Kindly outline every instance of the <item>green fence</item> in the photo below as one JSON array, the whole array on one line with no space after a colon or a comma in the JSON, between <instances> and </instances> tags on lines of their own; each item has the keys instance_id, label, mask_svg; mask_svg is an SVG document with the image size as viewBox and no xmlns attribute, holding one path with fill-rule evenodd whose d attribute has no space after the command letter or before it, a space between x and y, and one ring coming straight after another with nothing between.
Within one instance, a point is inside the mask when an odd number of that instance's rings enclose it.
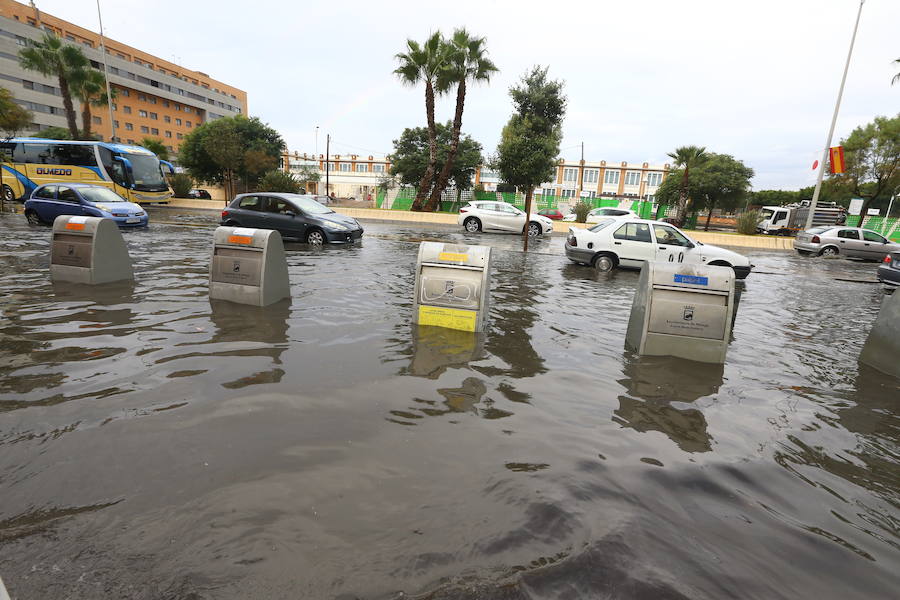
<instances>
[{"instance_id":1,"label":"green fence","mask_svg":"<svg viewBox=\"0 0 900 600\"><path fill-rule=\"evenodd\" d=\"M508 193L474 192L467 190L461 192L456 199L442 200L438 212L444 212L455 213L470 200L491 201L504 201L524 210L524 194ZM415 198L416 188L401 188L391 203L391 210L410 210ZM536 194L533 199L535 210L554 209L558 207L556 198L552 196L544 197ZM376 197L376 207L383 209L387 195L384 190L378 190Z\"/></svg>"},{"instance_id":2,"label":"green fence","mask_svg":"<svg viewBox=\"0 0 900 600\"><path fill-rule=\"evenodd\" d=\"M877 216L869 216L864 219L863 227L880 233L893 241L900 242L900 219ZM852 227L859 227L860 216L851 215L847 217L846 225Z\"/></svg>"}]
</instances>

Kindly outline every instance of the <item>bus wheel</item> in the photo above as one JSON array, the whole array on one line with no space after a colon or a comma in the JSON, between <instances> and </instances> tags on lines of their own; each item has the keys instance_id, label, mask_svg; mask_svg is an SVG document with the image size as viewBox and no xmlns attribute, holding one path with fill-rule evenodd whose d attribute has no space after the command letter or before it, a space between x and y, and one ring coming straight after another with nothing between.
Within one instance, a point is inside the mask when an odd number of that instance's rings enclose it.
<instances>
[{"instance_id":1,"label":"bus wheel","mask_svg":"<svg viewBox=\"0 0 900 600\"><path fill-rule=\"evenodd\" d=\"M0 193L2 193L3 199L7 202L11 202L15 201L15 196L13 191L11 187L3 183L2 189Z\"/></svg>"}]
</instances>

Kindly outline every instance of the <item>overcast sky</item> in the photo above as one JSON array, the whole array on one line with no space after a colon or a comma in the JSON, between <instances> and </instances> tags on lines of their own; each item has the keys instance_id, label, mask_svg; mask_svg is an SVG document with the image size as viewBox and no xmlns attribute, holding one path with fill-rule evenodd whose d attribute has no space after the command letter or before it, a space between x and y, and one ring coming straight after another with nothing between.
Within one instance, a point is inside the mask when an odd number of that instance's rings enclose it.
<instances>
[{"instance_id":1,"label":"overcast sky","mask_svg":"<svg viewBox=\"0 0 900 600\"><path fill-rule=\"evenodd\" d=\"M811 162L822 153L858 6L857 0L706 0L602 2L411 1L327 2L241 1L101 0L107 36L248 91L249 111L281 132L291 151L315 151L315 126L319 125L318 152L325 152L325 133L332 134L332 153L385 154L405 127L425 124L423 89L403 87L392 74L395 53L403 51L407 37L421 40L437 29L449 35L456 26L485 37L490 55L501 71L488 85L469 88L462 129L483 144L486 155L492 153L512 109L507 90L532 64L549 65L551 77L565 80L568 102L561 156L577 160L583 141L586 161L667 162L666 153L680 145L694 144L741 159L755 170L754 189L794 189L814 183ZM833 143L877 116L900 113L900 84L890 85L900 53L900 0L867 0L863 12ZM36 0L39 9L97 31L97 18L94 0ZM452 96L437 105L438 120L452 119Z\"/></svg>"}]
</instances>

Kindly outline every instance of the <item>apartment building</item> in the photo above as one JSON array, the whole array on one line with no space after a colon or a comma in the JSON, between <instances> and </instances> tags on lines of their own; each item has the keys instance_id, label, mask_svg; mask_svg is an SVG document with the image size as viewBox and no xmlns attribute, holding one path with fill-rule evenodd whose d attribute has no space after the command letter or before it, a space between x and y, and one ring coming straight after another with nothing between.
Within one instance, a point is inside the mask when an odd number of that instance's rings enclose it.
<instances>
[{"instance_id":1,"label":"apartment building","mask_svg":"<svg viewBox=\"0 0 900 600\"><path fill-rule=\"evenodd\" d=\"M364 156L355 154L347 155L332 154L328 161L322 153L318 155L295 152L282 154L281 167L284 171L297 175L308 169L316 169L320 178L317 184L307 183L307 191L311 193L326 194L326 168L329 190L339 197L344 198L366 199L375 196L379 182L389 173L391 164L389 157Z\"/></svg>"},{"instance_id":2,"label":"apartment building","mask_svg":"<svg viewBox=\"0 0 900 600\"><path fill-rule=\"evenodd\" d=\"M535 193L544 196L553 196L562 200L605 197L626 199L631 198L654 201L656 192L670 170L670 164L654 165L648 163L567 161L561 158L557 165L555 179L536 188ZM501 182L499 174L484 167L479 167L476 171L475 183L483 185L486 191L495 191L497 184Z\"/></svg>"},{"instance_id":3,"label":"apartment building","mask_svg":"<svg viewBox=\"0 0 900 600\"><path fill-rule=\"evenodd\" d=\"M113 100L115 133L115 141L134 144L146 137L158 138L175 154L184 137L200 124L220 117L247 114L247 95L244 91L211 78L203 72L190 70L112 39L104 38L110 83L118 96ZM40 39L45 31L53 33L67 43L80 46L94 67L102 71L103 65L99 34L41 11L37 7L10 0L0 0L0 83L11 91L17 102L34 113L34 123L21 135L28 135L50 126L66 127L66 119L57 79L20 68L17 55L19 50ZM108 107L93 107L92 112L92 132L107 141L113 136ZM94 20L93 9L86 8L86 19ZM79 126L81 122L79 102L75 100Z\"/></svg>"}]
</instances>

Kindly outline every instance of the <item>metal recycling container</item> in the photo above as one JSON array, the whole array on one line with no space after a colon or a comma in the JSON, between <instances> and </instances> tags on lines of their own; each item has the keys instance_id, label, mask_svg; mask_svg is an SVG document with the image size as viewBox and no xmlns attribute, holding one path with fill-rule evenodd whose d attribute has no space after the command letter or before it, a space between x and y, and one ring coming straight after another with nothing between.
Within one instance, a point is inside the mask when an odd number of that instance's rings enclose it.
<instances>
[{"instance_id":1,"label":"metal recycling container","mask_svg":"<svg viewBox=\"0 0 900 600\"><path fill-rule=\"evenodd\" d=\"M429 325L474 332L483 331L489 307L491 248L486 246L474 246L433 242L421 242L416 265L413 322L422 325Z\"/></svg>"},{"instance_id":2,"label":"metal recycling container","mask_svg":"<svg viewBox=\"0 0 900 600\"><path fill-rule=\"evenodd\" d=\"M210 298L257 306L266 306L290 296L290 285L285 252L280 234L275 230L228 227L222 226L215 229L213 250L210 265L209 288Z\"/></svg>"},{"instance_id":3,"label":"metal recycling container","mask_svg":"<svg viewBox=\"0 0 900 600\"><path fill-rule=\"evenodd\" d=\"M86 284L98 284L133 279L133 267L125 242L119 228L112 220L98 217L60 215L54 221L52 229L50 271L52 280Z\"/></svg>"}]
</instances>

